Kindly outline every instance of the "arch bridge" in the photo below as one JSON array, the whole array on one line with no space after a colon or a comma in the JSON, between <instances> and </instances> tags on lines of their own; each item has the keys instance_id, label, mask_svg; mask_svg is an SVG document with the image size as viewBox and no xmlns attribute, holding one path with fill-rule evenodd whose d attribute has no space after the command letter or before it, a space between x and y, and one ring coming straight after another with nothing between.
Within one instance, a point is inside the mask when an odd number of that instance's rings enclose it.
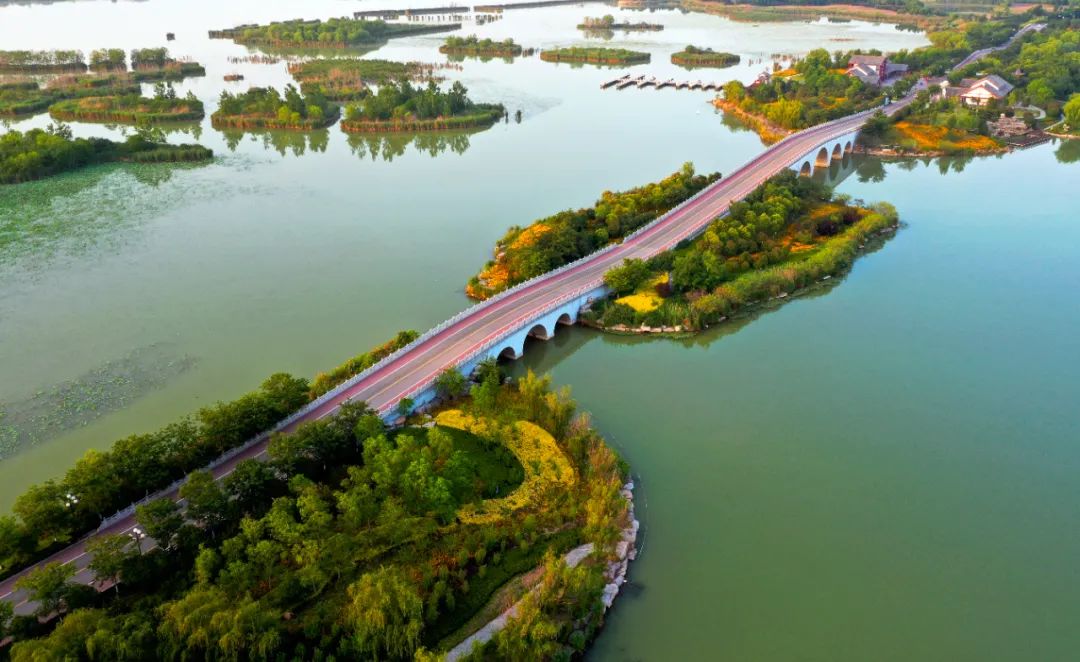
<instances>
[{"instance_id":1,"label":"arch bridge","mask_svg":"<svg viewBox=\"0 0 1080 662\"><path fill-rule=\"evenodd\" d=\"M851 155L859 133L857 129L843 135L825 141L798 158L789 167L803 176L811 176L819 169L829 167L832 162L841 160L846 156Z\"/></svg>"}]
</instances>

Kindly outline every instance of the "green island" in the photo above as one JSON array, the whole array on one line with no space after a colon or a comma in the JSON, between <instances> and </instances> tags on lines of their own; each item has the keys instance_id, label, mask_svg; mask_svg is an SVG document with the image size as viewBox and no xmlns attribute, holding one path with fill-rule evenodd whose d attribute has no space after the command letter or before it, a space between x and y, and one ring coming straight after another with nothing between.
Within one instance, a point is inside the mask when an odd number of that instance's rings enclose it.
<instances>
[{"instance_id":1,"label":"green island","mask_svg":"<svg viewBox=\"0 0 1080 662\"><path fill-rule=\"evenodd\" d=\"M335 58L322 58L288 64L288 71L299 84L302 94L319 93L332 102L344 102L361 100L370 94L369 84L383 84L393 81L434 79L434 68L430 65L418 62L402 62L373 59Z\"/></svg>"},{"instance_id":2,"label":"green island","mask_svg":"<svg viewBox=\"0 0 1080 662\"><path fill-rule=\"evenodd\" d=\"M0 136L0 184L14 184L33 180L99 163L122 161L142 163L205 161L213 158L212 150L198 145L172 145L152 141L140 134L129 136L123 143L100 138L73 138L69 127L51 125L46 129L32 129L24 133L12 130ZM0 549L0 572L12 569L12 556L20 547ZM10 531L0 523L5 542ZM35 556L31 552L28 562Z\"/></svg>"},{"instance_id":3,"label":"green island","mask_svg":"<svg viewBox=\"0 0 1080 662\"><path fill-rule=\"evenodd\" d=\"M495 41L489 38L479 39L475 34L467 37L449 36L439 49L440 53L455 56L468 56L486 58L500 57L505 58L510 58L522 55L523 50L521 46L509 38L502 41Z\"/></svg>"},{"instance_id":4,"label":"green island","mask_svg":"<svg viewBox=\"0 0 1080 662\"><path fill-rule=\"evenodd\" d=\"M620 192L605 191L591 208L567 210L536 221L526 227L512 226L496 244L493 258L466 284L466 295L476 299L485 299L508 288L578 259L622 238L666 212L720 178L718 172L708 176L695 174L692 164L687 163L679 170L658 182Z\"/></svg>"},{"instance_id":5,"label":"green island","mask_svg":"<svg viewBox=\"0 0 1080 662\"><path fill-rule=\"evenodd\" d=\"M441 90L433 80L424 88L413 87L408 81L381 85L377 93L368 96L360 102L347 107L341 126L346 133L358 133L442 131L491 126L507 114L503 105L474 103L467 95L467 90L460 82L456 82L446 91Z\"/></svg>"},{"instance_id":6,"label":"green island","mask_svg":"<svg viewBox=\"0 0 1080 662\"><path fill-rule=\"evenodd\" d=\"M131 50L131 76L134 80L142 82L175 81L188 77L206 76L205 68L199 63L171 58L167 48L145 48Z\"/></svg>"},{"instance_id":7,"label":"green island","mask_svg":"<svg viewBox=\"0 0 1080 662\"><path fill-rule=\"evenodd\" d=\"M0 116L14 116L34 114L45 111L48 107L61 100L89 96L100 96L138 94L141 88L138 84L122 76L110 74L105 76L89 75L66 75L57 77L50 81L43 87L33 80L15 81L0 83Z\"/></svg>"},{"instance_id":8,"label":"green island","mask_svg":"<svg viewBox=\"0 0 1080 662\"><path fill-rule=\"evenodd\" d=\"M211 121L214 128L265 129L279 129L307 131L324 128L331 125L338 119L340 112L339 107L330 103L318 92L303 94L291 84L286 87L283 95L275 89L254 87L242 93L234 94L226 90L221 93L218 110L211 115Z\"/></svg>"},{"instance_id":9,"label":"green island","mask_svg":"<svg viewBox=\"0 0 1080 662\"><path fill-rule=\"evenodd\" d=\"M200 63L183 60L178 60L171 57L167 48L144 48L142 49L133 49L130 54L131 68L130 79L140 82L177 81L187 77L205 76L205 69ZM95 72L127 72L127 55L123 49L109 48L91 51L89 69Z\"/></svg>"},{"instance_id":10,"label":"green island","mask_svg":"<svg viewBox=\"0 0 1080 662\"><path fill-rule=\"evenodd\" d=\"M664 29L663 24L658 24L643 22L632 23L628 22L618 24L612 15L608 14L601 17L585 17L581 23L577 25L577 29L588 31L612 31L616 30L625 31L660 31Z\"/></svg>"},{"instance_id":11,"label":"green island","mask_svg":"<svg viewBox=\"0 0 1080 662\"><path fill-rule=\"evenodd\" d=\"M87 70L84 54L80 51L74 50L0 50L0 73L28 73L33 74L56 73L81 73Z\"/></svg>"},{"instance_id":12,"label":"green island","mask_svg":"<svg viewBox=\"0 0 1080 662\"><path fill-rule=\"evenodd\" d=\"M173 87L164 83L157 83L153 97L144 97L138 94L110 96L89 96L57 102L49 107L49 114L57 120L132 124L193 121L202 119L205 113L202 102L190 91L183 97L178 97Z\"/></svg>"},{"instance_id":13,"label":"green island","mask_svg":"<svg viewBox=\"0 0 1080 662\"><path fill-rule=\"evenodd\" d=\"M606 65L622 65L644 63L649 62L651 58L649 53L618 48L565 47L540 51L540 58L545 61L552 62L584 63Z\"/></svg>"},{"instance_id":14,"label":"green island","mask_svg":"<svg viewBox=\"0 0 1080 662\"><path fill-rule=\"evenodd\" d=\"M847 196L834 196L826 185L788 171L766 182L742 201L734 203L728 215L715 219L700 237L645 261L629 260L605 274L605 281L615 297L595 304L584 316L584 323L618 333L687 333L701 330L765 301L784 298L846 271L873 237L890 235L899 226L896 211L885 202L871 207L851 201Z\"/></svg>"},{"instance_id":15,"label":"green island","mask_svg":"<svg viewBox=\"0 0 1080 662\"><path fill-rule=\"evenodd\" d=\"M715 51L709 48L696 47L692 45L688 45L681 51L671 54L671 63L690 69L702 67L709 67L720 68L732 66L739 63L741 59L739 55L731 53Z\"/></svg>"},{"instance_id":16,"label":"green island","mask_svg":"<svg viewBox=\"0 0 1080 662\"><path fill-rule=\"evenodd\" d=\"M127 71L127 54L123 49L115 48L104 48L91 51L89 65L89 70L97 72L122 71Z\"/></svg>"},{"instance_id":17,"label":"green island","mask_svg":"<svg viewBox=\"0 0 1080 662\"><path fill-rule=\"evenodd\" d=\"M457 23L424 24L408 23L390 23L380 20L367 20L344 18L332 18L325 20L296 20L271 23L267 25L246 25L224 30L209 31L210 38L231 39L238 44L293 48L346 48L376 45L393 38L453 30L461 26Z\"/></svg>"},{"instance_id":18,"label":"green island","mask_svg":"<svg viewBox=\"0 0 1080 662\"><path fill-rule=\"evenodd\" d=\"M17 582L39 606L34 615L4 616L12 660L73 658L172 659L183 654L222 660L244 650L245 659L437 659L452 649L464 659L567 659L581 653L603 623L606 596L632 556L627 551L636 534L626 466L577 410L567 390L553 392L549 378L528 373L512 385L505 383L498 365L491 359L478 366L474 383L452 368L436 380L440 403L427 413L403 417L401 427L391 428L362 403L345 403L334 416L301 424L293 433L271 437L266 461L244 459L219 483L209 471L188 469L308 401L313 390L306 380L279 374L242 399L205 408L197 415L152 434L129 437L105 452L90 451L62 480L31 489L16 505L17 518L3 517L5 556L18 546L72 535L72 517L90 514L121 492L142 494L142 483L160 483L188 472L179 492L186 508L167 498L148 501L135 509L140 529L157 543L151 548L123 534L100 535L87 544L98 588L68 582L75 572L73 565L45 564ZM477 643L465 641L512 604L516 614ZM53 497L77 488L82 497L73 509L49 507Z\"/></svg>"}]
</instances>

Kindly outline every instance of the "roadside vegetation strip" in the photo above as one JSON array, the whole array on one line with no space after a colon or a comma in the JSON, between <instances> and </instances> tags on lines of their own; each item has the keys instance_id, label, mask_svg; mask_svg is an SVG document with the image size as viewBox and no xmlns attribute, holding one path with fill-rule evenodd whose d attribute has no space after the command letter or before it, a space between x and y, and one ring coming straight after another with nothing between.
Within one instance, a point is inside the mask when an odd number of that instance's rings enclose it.
<instances>
[{"instance_id":1,"label":"roadside vegetation strip","mask_svg":"<svg viewBox=\"0 0 1080 662\"><path fill-rule=\"evenodd\" d=\"M826 187L788 171L771 179L742 201L733 204L727 216L716 219L700 237L686 245L645 260L629 260L605 274L605 282L619 298L601 303L583 315L586 323L617 332L655 332L684 333L702 330L753 304L778 297L782 298L823 279L836 276L850 267L860 249L871 236L897 228L898 219L895 210L884 204L869 208L832 194ZM640 298L642 289L654 295L649 305L631 305L625 294Z\"/></svg>"},{"instance_id":2,"label":"roadside vegetation strip","mask_svg":"<svg viewBox=\"0 0 1080 662\"><path fill-rule=\"evenodd\" d=\"M15 517L0 518L0 564L6 576L44 557L99 526L102 515L120 510L146 495L167 487L186 473L207 465L231 449L242 445L308 404L317 402L337 384L369 368L416 338L415 332L401 332L395 339L371 352L355 357L330 373L318 375L310 385L307 380L280 373L269 377L259 389L230 402L206 406L196 414L151 433L135 435L116 441L108 451L89 450L62 478L31 487L16 499L13 509ZM69 493L78 500L73 507L67 506ZM0 142L5 147L10 138L4 137Z\"/></svg>"},{"instance_id":3,"label":"roadside vegetation strip","mask_svg":"<svg viewBox=\"0 0 1080 662\"><path fill-rule=\"evenodd\" d=\"M45 566L19 581L37 611L4 624L14 637L13 659L112 656L121 650L134 659L152 659L178 651L205 658L227 657L240 650L253 659L293 658L424 659L440 652L440 642L467 624L509 580L540 566L539 585L531 606L506 626L547 631L542 641L493 641L499 649L513 645L512 659L538 659L579 653L602 625L604 591L632 512L621 492L627 469L565 395L551 392L550 379L528 374L511 386L501 385L497 366L488 364L471 396L463 396L464 379L456 380L452 398L465 415L495 430L520 425L529 431L525 443L560 456L564 474L588 479L566 483L494 524L460 521L457 512L517 484L499 456L505 450L469 434L439 426L388 432L363 404L347 404L338 416L302 424L294 434L276 437L267 463L246 461L220 484L201 471L192 475L181 491L185 512L170 500L154 501L139 510L139 527L158 543L136 550L129 536L103 536L94 542L89 568L105 586L123 584L117 596L67 584L71 567ZM558 561L568 550L587 545L568 565Z\"/></svg>"},{"instance_id":4,"label":"roadside vegetation strip","mask_svg":"<svg viewBox=\"0 0 1080 662\"><path fill-rule=\"evenodd\" d=\"M540 58L545 61L552 62L582 63L606 65L624 65L650 62L651 57L650 53L618 48L608 48L566 47L540 51Z\"/></svg>"},{"instance_id":5,"label":"roadside vegetation strip","mask_svg":"<svg viewBox=\"0 0 1080 662\"><path fill-rule=\"evenodd\" d=\"M708 176L695 174L692 164L687 163L678 171L658 182L620 192L605 191L591 208L565 211L540 219L525 227L514 226L496 243L493 260L468 282L465 292L472 298L485 299L508 288L574 261L600 248L621 240L695 195L720 178L718 172Z\"/></svg>"}]
</instances>

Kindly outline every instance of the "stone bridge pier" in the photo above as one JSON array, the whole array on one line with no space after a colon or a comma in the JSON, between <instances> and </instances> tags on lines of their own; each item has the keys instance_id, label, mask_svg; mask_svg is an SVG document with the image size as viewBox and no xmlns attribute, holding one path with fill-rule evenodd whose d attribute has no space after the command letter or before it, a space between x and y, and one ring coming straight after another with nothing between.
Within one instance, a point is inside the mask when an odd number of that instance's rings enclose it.
<instances>
[{"instance_id":1,"label":"stone bridge pier","mask_svg":"<svg viewBox=\"0 0 1080 662\"><path fill-rule=\"evenodd\" d=\"M833 161L841 160L844 156L852 153L859 132L857 130L826 142L799 158L791 165L791 169L805 176L811 176L818 168L828 168Z\"/></svg>"}]
</instances>

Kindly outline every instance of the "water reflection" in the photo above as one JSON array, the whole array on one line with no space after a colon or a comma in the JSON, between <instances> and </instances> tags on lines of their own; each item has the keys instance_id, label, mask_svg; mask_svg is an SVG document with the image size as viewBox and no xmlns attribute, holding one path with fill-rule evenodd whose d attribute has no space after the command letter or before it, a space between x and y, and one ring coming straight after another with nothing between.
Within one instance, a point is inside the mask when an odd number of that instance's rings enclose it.
<instances>
[{"instance_id":1,"label":"water reflection","mask_svg":"<svg viewBox=\"0 0 1080 662\"><path fill-rule=\"evenodd\" d=\"M1060 145L1055 151L1055 156L1058 162L1066 164L1080 162L1080 140L1063 140Z\"/></svg>"},{"instance_id":2,"label":"water reflection","mask_svg":"<svg viewBox=\"0 0 1080 662\"><path fill-rule=\"evenodd\" d=\"M615 35L614 30L602 29L587 29L582 31L585 38L588 39L597 39L605 41L609 41L613 39Z\"/></svg>"},{"instance_id":3,"label":"water reflection","mask_svg":"<svg viewBox=\"0 0 1080 662\"><path fill-rule=\"evenodd\" d=\"M220 130L228 150L235 152L245 137L250 137L250 143L261 143L266 150L274 150L282 156L292 155L299 157L310 151L314 153L321 153L325 152L329 143L329 131L325 129L307 132L278 130L256 131L249 131L234 129Z\"/></svg>"},{"instance_id":4,"label":"water reflection","mask_svg":"<svg viewBox=\"0 0 1080 662\"><path fill-rule=\"evenodd\" d=\"M159 215L181 203L213 193L205 184L194 189L184 186L164 186L179 171L190 171L205 167L207 163L122 164L110 163L83 168L44 179L4 187L0 194L0 266L1 282L9 269L44 270L57 255L78 256L97 249L104 243L115 245L128 239L128 233L145 219ZM146 187L158 189L150 195Z\"/></svg>"},{"instance_id":5,"label":"water reflection","mask_svg":"<svg viewBox=\"0 0 1080 662\"><path fill-rule=\"evenodd\" d=\"M416 151L435 157L449 150L456 154L463 154L470 146L470 135L479 131L465 132L461 132L370 134L348 134L347 141L353 153L361 158L379 159L389 162L398 157L403 156L411 144Z\"/></svg>"}]
</instances>

